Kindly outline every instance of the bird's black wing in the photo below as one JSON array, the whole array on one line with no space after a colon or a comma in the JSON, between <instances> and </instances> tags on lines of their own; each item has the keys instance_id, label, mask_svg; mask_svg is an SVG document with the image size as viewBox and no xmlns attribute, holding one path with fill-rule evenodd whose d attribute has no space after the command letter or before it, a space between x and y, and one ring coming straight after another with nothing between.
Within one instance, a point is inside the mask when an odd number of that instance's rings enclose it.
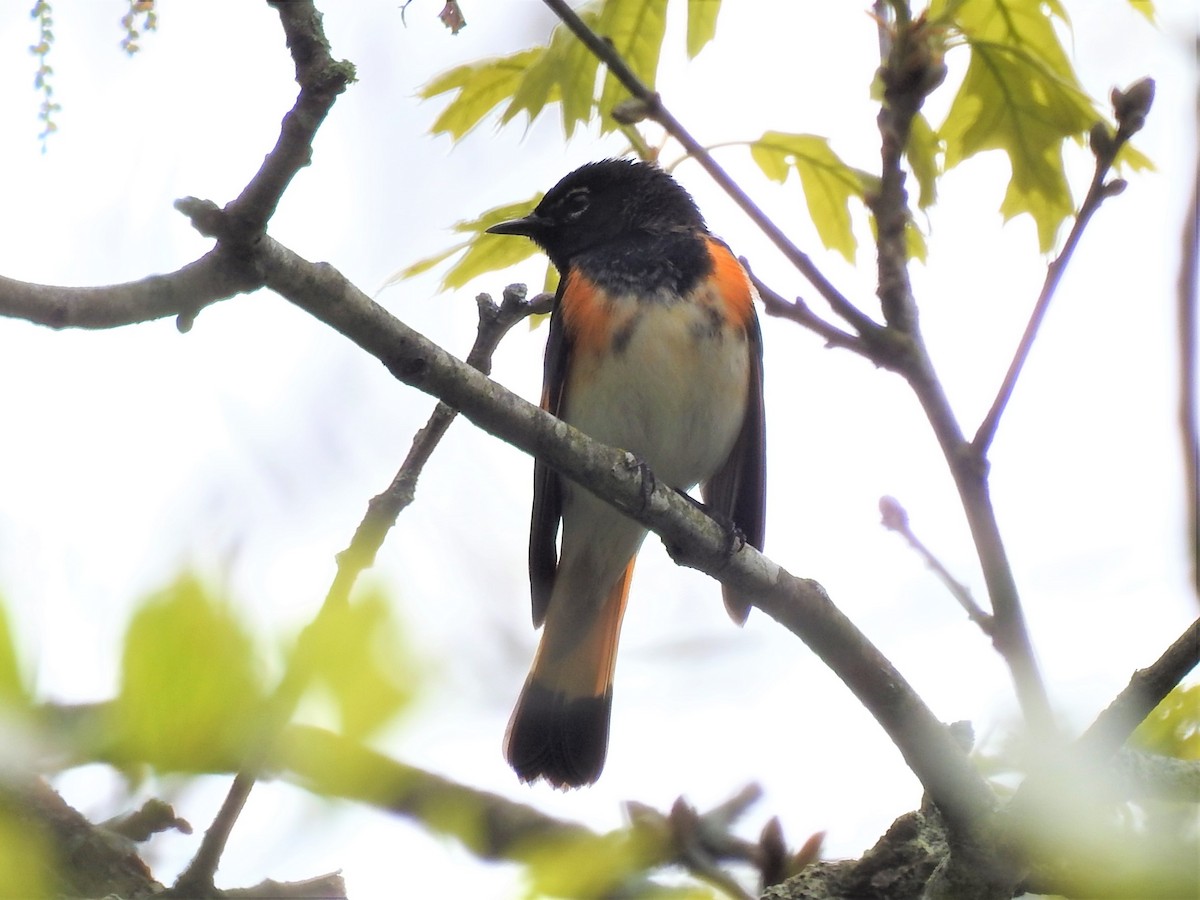
<instances>
[{"instance_id":1,"label":"bird's black wing","mask_svg":"<svg viewBox=\"0 0 1200 900\"><path fill-rule=\"evenodd\" d=\"M702 487L702 495L707 505L715 512L732 520L750 545L762 550L765 533L766 466L765 418L763 396L762 338L756 314L752 311L746 327L750 364L747 406L742 428L731 452L724 464ZM739 624L744 622L750 610L750 602L723 585L723 597L730 616Z\"/></svg>"},{"instance_id":2,"label":"bird's black wing","mask_svg":"<svg viewBox=\"0 0 1200 900\"><path fill-rule=\"evenodd\" d=\"M560 476L541 460L535 458L533 499L528 557L534 627L539 627L544 620L551 596L558 564L557 541L562 512L562 485ZM562 295L567 278L561 278L552 311L544 361L544 372L541 408L561 418L570 347L562 314Z\"/></svg>"}]
</instances>

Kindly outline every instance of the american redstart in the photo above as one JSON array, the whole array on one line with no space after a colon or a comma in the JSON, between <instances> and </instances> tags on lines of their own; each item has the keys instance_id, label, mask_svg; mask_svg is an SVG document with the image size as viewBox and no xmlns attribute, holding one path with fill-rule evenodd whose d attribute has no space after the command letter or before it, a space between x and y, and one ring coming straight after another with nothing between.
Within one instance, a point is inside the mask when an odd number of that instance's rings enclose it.
<instances>
[{"instance_id":1,"label":"american redstart","mask_svg":"<svg viewBox=\"0 0 1200 900\"><path fill-rule=\"evenodd\" d=\"M765 446L761 336L748 275L725 243L711 235L692 197L671 176L653 164L611 159L582 166L556 184L528 216L489 227L488 232L531 237L561 273L545 351L542 407L597 440L633 453L662 481L684 492L699 484L706 506L754 547L762 549L765 505ZM529 556L534 626L545 626L534 662L511 719L504 754L523 782L543 778L560 789L593 783L605 763L618 639L636 556L648 530L536 460ZM750 604L725 590L726 607L737 623L745 621Z\"/></svg>"}]
</instances>

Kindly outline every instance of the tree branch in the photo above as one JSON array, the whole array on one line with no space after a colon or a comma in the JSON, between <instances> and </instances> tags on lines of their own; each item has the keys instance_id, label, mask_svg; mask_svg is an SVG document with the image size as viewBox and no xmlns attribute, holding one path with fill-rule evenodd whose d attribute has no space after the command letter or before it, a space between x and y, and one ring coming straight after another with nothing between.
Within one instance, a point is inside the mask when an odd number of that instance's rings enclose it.
<instances>
[{"instance_id":1,"label":"tree branch","mask_svg":"<svg viewBox=\"0 0 1200 900\"><path fill-rule=\"evenodd\" d=\"M1134 673L1128 685L1097 718L1078 741L1079 748L1090 756L1105 760L1111 758L1125 742L1133 731L1184 677L1200 663L1200 619L1196 619L1153 664Z\"/></svg>"},{"instance_id":2,"label":"tree branch","mask_svg":"<svg viewBox=\"0 0 1200 900\"><path fill-rule=\"evenodd\" d=\"M355 78L354 66L346 61L334 61L322 25L322 16L311 0L267 0L277 12L295 68L295 79L301 88L293 108L284 116L276 145L266 156L260 168L238 197L226 207L229 221L241 229L246 237L262 231L274 213L280 199L297 173L311 162L313 140L337 98Z\"/></svg>"},{"instance_id":3,"label":"tree branch","mask_svg":"<svg viewBox=\"0 0 1200 900\"><path fill-rule=\"evenodd\" d=\"M881 176L879 192L869 203L878 225L877 256L880 300L890 332L907 343L907 352L896 356L895 367L911 386L928 419L954 479L979 558L993 612L992 642L1008 665L1019 702L1028 724L1044 740L1054 735L1053 714L1027 630L1016 584L991 502L985 458L972 454L934 367L922 335L909 277L905 230L911 217L902 162L913 120L929 93L942 82L946 70L938 55L929 51L928 42L933 39L923 18L911 20L906 3L892 3L898 19L882 46L886 51L879 75L885 93L877 120L881 139Z\"/></svg>"},{"instance_id":4,"label":"tree branch","mask_svg":"<svg viewBox=\"0 0 1200 900\"><path fill-rule=\"evenodd\" d=\"M655 869L676 865L738 900L750 900L750 896L720 864L736 862L761 870L766 857L761 844L736 838L730 829L761 796L761 789L752 785L703 814L679 798L667 814L641 804L628 804L629 826L604 834L553 817L493 793L478 790L404 764L327 730L294 724L286 730L271 764L310 791L352 800L420 822L430 830L456 838L480 858L514 860L529 866L537 892L560 896L645 896L650 885L646 876ZM604 866L590 865L582 875L561 860L584 857L603 859Z\"/></svg>"},{"instance_id":5,"label":"tree branch","mask_svg":"<svg viewBox=\"0 0 1200 900\"><path fill-rule=\"evenodd\" d=\"M200 310L211 304L261 287L261 281L239 264L225 248L217 247L199 259L172 273L150 276L133 282L101 287L70 287L33 284L0 276L0 315L54 328L107 329L154 320L168 316L177 316L180 330L186 331Z\"/></svg>"}]
</instances>

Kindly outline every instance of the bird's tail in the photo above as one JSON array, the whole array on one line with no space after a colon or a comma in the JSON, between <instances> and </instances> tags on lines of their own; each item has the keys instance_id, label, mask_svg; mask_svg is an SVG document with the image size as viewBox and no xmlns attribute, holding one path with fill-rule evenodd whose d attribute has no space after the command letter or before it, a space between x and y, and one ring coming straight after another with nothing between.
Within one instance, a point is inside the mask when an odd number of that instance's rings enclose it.
<instances>
[{"instance_id":1,"label":"bird's tail","mask_svg":"<svg viewBox=\"0 0 1200 900\"><path fill-rule=\"evenodd\" d=\"M559 608L550 610L535 660L508 725L505 740L505 756L522 781L531 782L543 778L557 788L577 787L595 782L603 769L607 749L614 669L620 630L634 566L632 559L599 607L562 606L572 601L567 591L556 591L553 604ZM562 621L565 615L592 617L588 622Z\"/></svg>"}]
</instances>

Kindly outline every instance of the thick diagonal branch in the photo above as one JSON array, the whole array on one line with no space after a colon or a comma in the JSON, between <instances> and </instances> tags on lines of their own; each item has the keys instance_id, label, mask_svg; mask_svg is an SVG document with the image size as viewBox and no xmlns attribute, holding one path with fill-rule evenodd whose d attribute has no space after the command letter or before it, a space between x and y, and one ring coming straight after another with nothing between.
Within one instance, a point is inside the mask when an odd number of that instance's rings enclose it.
<instances>
[{"instance_id":1,"label":"thick diagonal branch","mask_svg":"<svg viewBox=\"0 0 1200 900\"><path fill-rule=\"evenodd\" d=\"M329 265L309 263L266 236L256 248L257 264L271 288L377 357L396 378L450 404L484 430L537 457L661 535L682 562L707 573L755 598L755 604L806 642L872 712L949 819L969 831L978 828L993 805L993 795L946 730L883 655L835 607L817 583L791 575L747 545L730 556L725 530L660 482L647 494L636 459L600 444L487 379L406 326L368 298Z\"/></svg>"}]
</instances>

